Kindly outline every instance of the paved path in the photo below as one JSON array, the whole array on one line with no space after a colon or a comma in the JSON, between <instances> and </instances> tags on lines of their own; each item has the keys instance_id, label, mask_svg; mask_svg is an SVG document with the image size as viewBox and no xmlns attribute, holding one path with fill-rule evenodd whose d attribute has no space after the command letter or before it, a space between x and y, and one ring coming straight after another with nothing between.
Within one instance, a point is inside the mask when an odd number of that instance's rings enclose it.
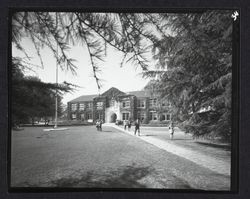
<instances>
[{"instance_id":1,"label":"paved path","mask_svg":"<svg viewBox=\"0 0 250 199\"><path fill-rule=\"evenodd\" d=\"M218 158L215 158L203 153L193 150L178 146L178 145L174 144L174 140L163 140L161 136L148 136L144 134L144 135L139 136L135 136L142 140L168 152L170 152L193 162L199 165L209 169L220 174L229 175L230 175L231 172L230 167L231 169L230 161L227 162L223 160L219 160ZM126 133L134 136L134 129L131 129L131 131L125 130L124 131L123 127L118 126L111 123L107 123L103 125L106 126L110 126ZM165 128L159 127L154 128L157 129L163 129Z\"/></svg>"}]
</instances>

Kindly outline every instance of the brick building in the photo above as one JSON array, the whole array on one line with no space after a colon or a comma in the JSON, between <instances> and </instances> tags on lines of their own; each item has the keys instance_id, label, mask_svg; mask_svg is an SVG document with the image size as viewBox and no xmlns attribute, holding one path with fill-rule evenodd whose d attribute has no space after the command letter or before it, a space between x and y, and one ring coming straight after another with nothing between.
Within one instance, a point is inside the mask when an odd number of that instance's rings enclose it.
<instances>
[{"instance_id":1,"label":"brick building","mask_svg":"<svg viewBox=\"0 0 250 199\"><path fill-rule=\"evenodd\" d=\"M162 123L166 122L167 124L171 119L170 108L170 104L166 101L160 100L153 94L147 91L136 91L124 93L116 88L112 87L101 95L84 95L77 98L68 102L68 120L79 120L93 122L101 118L105 122L114 122L117 120L125 120L129 119L133 120L140 119L142 123L162 122Z\"/></svg>"}]
</instances>

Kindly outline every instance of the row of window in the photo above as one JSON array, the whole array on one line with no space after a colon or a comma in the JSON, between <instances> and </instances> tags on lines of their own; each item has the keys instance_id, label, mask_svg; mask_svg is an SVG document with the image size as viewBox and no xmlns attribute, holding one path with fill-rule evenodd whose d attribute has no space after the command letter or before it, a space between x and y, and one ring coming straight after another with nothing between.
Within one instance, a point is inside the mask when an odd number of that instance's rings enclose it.
<instances>
[{"instance_id":1,"label":"row of window","mask_svg":"<svg viewBox=\"0 0 250 199\"><path fill-rule=\"evenodd\" d=\"M157 105L157 99L149 99L149 106L152 107L158 106ZM138 100L137 107L142 108L144 108L146 105L145 106L146 102L145 100ZM170 106L170 103L168 102L162 102L162 104L160 104L164 107L167 106Z\"/></svg>"},{"instance_id":2,"label":"row of window","mask_svg":"<svg viewBox=\"0 0 250 199\"><path fill-rule=\"evenodd\" d=\"M146 101L144 100L138 100L137 103L137 107L140 108L145 108L146 106ZM157 106L157 99L150 99L149 101L149 105L150 107L154 107ZM130 101L123 101L122 103L122 107L125 108L129 108L130 106ZM170 106L170 104L168 103L164 103L163 101L162 106Z\"/></svg>"},{"instance_id":3,"label":"row of window","mask_svg":"<svg viewBox=\"0 0 250 199\"><path fill-rule=\"evenodd\" d=\"M93 107L93 103L91 102L87 103L79 103L79 110L82 111L80 110L85 110L85 108L88 109L92 109ZM76 111L77 109L77 105L78 104L75 103L71 104L71 109L72 111ZM96 107L98 109L102 109L103 107L103 102L97 102Z\"/></svg>"},{"instance_id":4,"label":"row of window","mask_svg":"<svg viewBox=\"0 0 250 199\"><path fill-rule=\"evenodd\" d=\"M82 120L86 120L93 119L92 113L87 113L86 115L86 119L83 113L82 115L81 113L80 118ZM77 119L77 117L76 113L72 113L71 116L71 118L74 119L72 120Z\"/></svg>"},{"instance_id":5,"label":"row of window","mask_svg":"<svg viewBox=\"0 0 250 199\"><path fill-rule=\"evenodd\" d=\"M86 119L84 114L80 114L80 119L82 120L86 120L93 119L93 114L91 113L87 113L86 115ZM96 118L97 119L103 120L103 114L101 113L97 113ZM76 119L77 117L76 113L72 113L71 115L72 119Z\"/></svg>"},{"instance_id":6,"label":"row of window","mask_svg":"<svg viewBox=\"0 0 250 199\"><path fill-rule=\"evenodd\" d=\"M163 121L170 121L171 119L171 115L167 113L164 113L159 115L155 112L149 112L149 120L152 121L160 120ZM137 114L137 118L141 120L144 120L146 117L146 113L144 112L138 112ZM129 113L122 113L122 120L128 120L130 115Z\"/></svg>"},{"instance_id":7,"label":"row of window","mask_svg":"<svg viewBox=\"0 0 250 199\"><path fill-rule=\"evenodd\" d=\"M73 104L71 104L71 109L72 111L76 111L77 109L77 104L75 103ZM85 104L83 103L79 103L79 110L84 110L85 108ZM91 102L89 103L87 103L86 106L87 109L92 109L93 105Z\"/></svg>"},{"instance_id":8,"label":"row of window","mask_svg":"<svg viewBox=\"0 0 250 199\"><path fill-rule=\"evenodd\" d=\"M138 100L137 107L140 108L145 108L146 106L146 101L144 100ZM153 107L157 106L157 99L150 99L149 102L149 106L151 107ZM125 108L129 108L130 106L130 101L123 101L122 103L122 107ZM98 110L103 109L103 102L97 102L96 105L96 107ZM75 103L71 104L71 109L72 111L76 111L77 109L77 105L78 104ZM90 102L86 104L86 109L91 109L93 108L93 104L94 103ZM85 104L83 103L79 103L79 110L84 110L85 108ZM162 103L162 106L168 106L171 104L167 103ZM114 101L111 101L111 106L114 105Z\"/></svg>"},{"instance_id":9,"label":"row of window","mask_svg":"<svg viewBox=\"0 0 250 199\"><path fill-rule=\"evenodd\" d=\"M154 121L161 119L163 121L167 121L171 120L171 115L166 113L164 113L160 115L159 115L155 112L150 112L149 115L149 120ZM92 113L88 113L87 112L86 117L85 119L84 114L80 114L81 120L85 120L86 118L86 120L93 119L93 117ZM137 118L141 120L144 120L146 117L146 115L147 114L143 113L138 112ZM128 120L130 115L130 113L126 112L128 113L122 113L122 120ZM99 119L103 120L103 114L99 113L98 113L96 118ZM76 119L76 114L74 113L70 116L72 116L72 119Z\"/></svg>"},{"instance_id":10,"label":"row of window","mask_svg":"<svg viewBox=\"0 0 250 199\"><path fill-rule=\"evenodd\" d=\"M156 112L149 112L149 120L154 121L158 120L165 121L170 121L171 119L171 115L167 113L163 113L158 115Z\"/></svg>"}]
</instances>

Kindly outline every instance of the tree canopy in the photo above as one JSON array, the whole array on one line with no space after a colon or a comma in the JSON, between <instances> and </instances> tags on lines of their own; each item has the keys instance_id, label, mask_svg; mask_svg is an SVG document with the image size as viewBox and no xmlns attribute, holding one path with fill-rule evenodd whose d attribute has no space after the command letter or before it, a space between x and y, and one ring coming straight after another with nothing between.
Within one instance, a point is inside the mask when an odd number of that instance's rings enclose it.
<instances>
[{"instance_id":1,"label":"tree canopy","mask_svg":"<svg viewBox=\"0 0 250 199\"><path fill-rule=\"evenodd\" d=\"M105 58L107 51L107 46L110 46L123 53L123 58L121 61L121 65L125 62L132 62L136 65L140 66L144 71L148 68L148 57L149 48L152 46L155 36L149 32L149 28L154 23L152 14L124 13L82 13L76 12L66 13L60 12L56 13L50 12L18 12L13 15L12 22L12 42L16 48L22 51L29 58L22 44L22 39L25 37L29 37L33 42L35 48L40 59L41 65L43 65L43 61L41 55L41 48L48 47L53 53L61 69L71 70L74 74L77 67L75 64L75 60L69 57L67 53L71 46L77 43L79 43L86 47L90 58L93 71L93 75L96 80L99 90L101 86L98 74L100 71L100 65ZM159 17L156 13L154 17ZM150 41L149 43L144 40Z\"/></svg>"},{"instance_id":2,"label":"tree canopy","mask_svg":"<svg viewBox=\"0 0 250 199\"><path fill-rule=\"evenodd\" d=\"M148 88L153 88L159 93L161 97L170 100L173 108L172 113L175 120L185 128L186 132L191 132L195 136L206 136L219 137L230 140L231 134L231 121L232 59L232 20L230 16L230 12L224 11L215 11L199 14L188 14L168 15L164 16L170 25L175 34L173 37L165 37L157 43L155 43L155 56L158 60L158 68L167 68L167 71L160 72L154 71L150 71L145 74L153 76L157 75L158 79L148 85Z\"/></svg>"},{"instance_id":3,"label":"tree canopy","mask_svg":"<svg viewBox=\"0 0 250 199\"><path fill-rule=\"evenodd\" d=\"M13 126L18 124L34 122L34 118L43 118L45 119L49 117L53 117L55 112L55 95L58 95L58 114L60 115L62 111L62 107L61 96L64 92L68 92L72 91L72 87L67 84L68 83L59 84L43 83L39 78L31 76L25 76L20 68L22 68L21 63L17 60L13 58L12 63L12 124Z\"/></svg>"}]
</instances>

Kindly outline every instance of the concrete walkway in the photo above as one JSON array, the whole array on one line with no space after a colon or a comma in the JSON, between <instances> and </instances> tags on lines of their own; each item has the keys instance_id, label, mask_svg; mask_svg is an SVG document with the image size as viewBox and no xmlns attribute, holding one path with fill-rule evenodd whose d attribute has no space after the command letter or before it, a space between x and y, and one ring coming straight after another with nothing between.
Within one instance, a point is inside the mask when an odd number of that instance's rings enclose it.
<instances>
[{"instance_id":1,"label":"concrete walkway","mask_svg":"<svg viewBox=\"0 0 250 199\"><path fill-rule=\"evenodd\" d=\"M229 176L231 172L231 168L230 161L228 162L206 155L208 154L201 153L198 151L193 150L189 149L179 146L175 145L172 140L167 140L159 139L159 137L155 136L146 136L142 135L140 136L135 136L135 137L153 145L168 152L172 153L179 156L191 161L201 166L209 169L220 174L227 175ZM132 136L134 136L134 132L132 130L130 131L125 130L121 127L111 123L106 123L102 125L105 126L110 126L119 130ZM162 127L157 127L160 128Z\"/></svg>"}]
</instances>

